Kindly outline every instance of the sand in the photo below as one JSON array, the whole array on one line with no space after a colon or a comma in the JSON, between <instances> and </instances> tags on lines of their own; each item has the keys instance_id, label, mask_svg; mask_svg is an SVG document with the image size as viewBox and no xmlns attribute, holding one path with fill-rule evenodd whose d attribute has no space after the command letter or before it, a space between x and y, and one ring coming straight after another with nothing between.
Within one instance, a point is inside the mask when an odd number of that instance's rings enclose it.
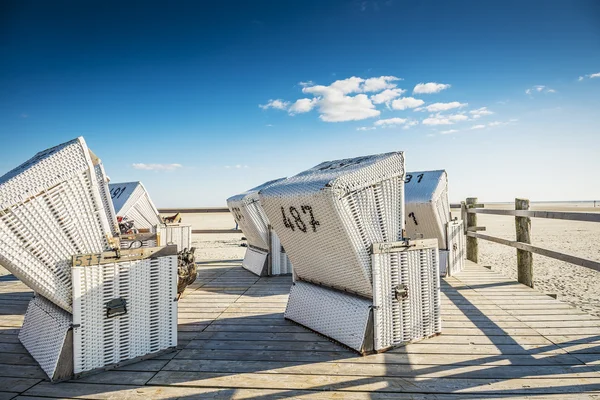
<instances>
[{"instance_id":1,"label":"sand","mask_svg":"<svg viewBox=\"0 0 600 400\"><path fill-rule=\"evenodd\" d=\"M557 294L559 299L566 301L591 314L600 316L600 272L538 255L534 255L534 287L543 293ZM556 220L532 218L532 245L600 262L600 223ZM487 241L479 240L479 264L490 266L504 275L516 279L517 275L516 260L516 249ZM515 241L515 232L514 217L506 216L484 215L479 214L478 225L487 227L485 234ZM592 208L589 202L576 204L570 203L533 203L531 210L590 212L600 212L600 207ZM514 204L490 204L485 208L514 209Z\"/></svg>"},{"instance_id":2,"label":"sand","mask_svg":"<svg viewBox=\"0 0 600 400\"><path fill-rule=\"evenodd\" d=\"M594 315L600 316L600 272L540 256L534 254L534 284L536 289L544 293L557 294L560 299ZM541 219L532 219L532 244L538 246L600 262L600 224L596 223ZM247 248L241 247L243 234L231 233L223 234L194 234L192 242L196 249L197 261L230 260L242 260ZM502 245L480 240L480 264L490 266L504 275L516 279L516 250ZM183 222L192 224L193 229L232 229L236 226L229 213L213 213L211 214L183 214ZM479 215L478 225L487 227L485 234L515 240L514 217L487 215ZM596 212L600 212L600 207L592 208L593 203L544 203L532 204L533 210ZM486 208L514 209L514 204L488 204ZM0 275L8 273L0 267Z\"/></svg>"}]
</instances>

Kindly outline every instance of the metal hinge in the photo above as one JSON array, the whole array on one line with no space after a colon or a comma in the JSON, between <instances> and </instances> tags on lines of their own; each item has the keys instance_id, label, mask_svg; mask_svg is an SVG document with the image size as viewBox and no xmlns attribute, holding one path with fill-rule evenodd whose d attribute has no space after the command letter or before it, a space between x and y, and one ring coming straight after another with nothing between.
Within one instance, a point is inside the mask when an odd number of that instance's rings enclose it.
<instances>
[{"instance_id":1,"label":"metal hinge","mask_svg":"<svg viewBox=\"0 0 600 400\"><path fill-rule=\"evenodd\" d=\"M408 298L409 293L408 292L408 287L405 285L400 285L394 288L394 295L396 300L399 301Z\"/></svg>"},{"instance_id":2,"label":"metal hinge","mask_svg":"<svg viewBox=\"0 0 600 400\"><path fill-rule=\"evenodd\" d=\"M112 318L121 315L127 314L126 300L122 298L116 298L106 303L106 318Z\"/></svg>"}]
</instances>

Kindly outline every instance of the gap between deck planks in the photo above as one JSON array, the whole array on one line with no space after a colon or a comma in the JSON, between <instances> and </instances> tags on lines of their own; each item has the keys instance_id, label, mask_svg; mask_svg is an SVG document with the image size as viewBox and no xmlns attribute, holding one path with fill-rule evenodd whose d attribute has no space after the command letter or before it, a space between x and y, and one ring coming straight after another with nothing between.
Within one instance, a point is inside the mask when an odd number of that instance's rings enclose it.
<instances>
[{"instance_id":1,"label":"gap between deck planks","mask_svg":"<svg viewBox=\"0 0 600 400\"><path fill-rule=\"evenodd\" d=\"M52 385L42 381L43 373L19 343L17 335L31 292L18 282L1 285L0 306L6 311L0 317L0 400L6 393L27 396L98 398L212 396L227 398L264 398L306 396L320 398L397 398L440 394L449 398L537 394L560 398L571 395L593 398L600 395L600 319L510 280L488 269L469 263L462 274L442 281L443 335L402 347L386 353L360 357L351 351L283 318L291 277L257 278L234 263L224 265L201 264L198 281L189 287L179 303L179 351L76 381Z\"/></svg>"}]
</instances>

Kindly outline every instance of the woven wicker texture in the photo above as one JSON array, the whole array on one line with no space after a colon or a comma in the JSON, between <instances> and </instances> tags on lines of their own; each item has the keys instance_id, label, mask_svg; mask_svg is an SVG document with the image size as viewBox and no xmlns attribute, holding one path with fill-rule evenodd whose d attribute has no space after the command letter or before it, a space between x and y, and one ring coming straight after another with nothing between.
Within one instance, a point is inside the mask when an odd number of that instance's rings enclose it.
<instances>
[{"instance_id":1,"label":"woven wicker texture","mask_svg":"<svg viewBox=\"0 0 600 400\"><path fill-rule=\"evenodd\" d=\"M181 251L185 249L190 249L192 246L192 226L187 224L174 223L176 224L160 224L156 226L157 233L159 238L159 246L164 246L169 244L173 244L177 245L177 250Z\"/></svg>"},{"instance_id":2,"label":"woven wicker texture","mask_svg":"<svg viewBox=\"0 0 600 400\"><path fill-rule=\"evenodd\" d=\"M287 256L287 254L281 245L281 243L275 231L271 230L271 247L270 245L271 252L270 254L272 262L271 275L277 275L292 274L292 265Z\"/></svg>"},{"instance_id":3,"label":"woven wicker texture","mask_svg":"<svg viewBox=\"0 0 600 400\"><path fill-rule=\"evenodd\" d=\"M269 242L269 221L260 203L258 195L259 191L285 179L284 177L276 180L269 181L238 195L233 196L227 199L227 205L247 240L248 245L266 250L270 249Z\"/></svg>"},{"instance_id":4,"label":"woven wicker texture","mask_svg":"<svg viewBox=\"0 0 600 400\"><path fill-rule=\"evenodd\" d=\"M371 301L363 298L301 281L297 281L291 289L287 306L284 316L287 318L335 340L357 351L362 351L363 345L371 308Z\"/></svg>"},{"instance_id":5,"label":"woven wicker texture","mask_svg":"<svg viewBox=\"0 0 600 400\"><path fill-rule=\"evenodd\" d=\"M428 337L441 332L440 295L440 283L438 261L438 250L435 245L430 248L398 251L387 253L373 254L374 282L374 302L375 350L380 350ZM397 299L395 293L396 288L408 291L408 295L404 298Z\"/></svg>"},{"instance_id":6,"label":"woven wicker texture","mask_svg":"<svg viewBox=\"0 0 600 400\"><path fill-rule=\"evenodd\" d=\"M109 186L111 196L117 216L133 220L135 228L140 229L148 229L154 233L157 225L163 223L156 208L149 196L145 188L141 182L127 182L125 183L111 183Z\"/></svg>"},{"instance_id":7,"label":"woven wicker texture","mask_svg":"<svg viewBox=\"0 0 600 400\"><path fill-rule=\"evenodd\" d=\"M440 249L447 249L446 236L446 225L450 220L450 211L448 197L448 181L446 172L442 170L430 171L407 172L405 182L406 233L408 238L416 239L423 238L436 238Z\"/></svg>"},{"instance_id":8,"label":"woven wicker texture","mask_svg":"<svg viewBox=\"0 0 600 400\"><path fill-rule=\"evenodd\" d=\"M118 236L120 233L117 220L116 215L111 198L108 184L109 180L106 174L101 160L90 150L90 157L94 166L95 175L99 190L100 196L113 236Z\"/></svg>"},{"instance_id":9,"label":"woven wicker texture","mask_svg":"<svg viewBox=\"0 0 600 400\"><path fill-rule=\"evenodd\" d=\"M268 252L253 248L249 247L246 251L243 262L242 263L242 267L255 274L259 276L265 276L267 273L267 264Z\"/></svg>"},{"instance_id":10,"label":"woven wicker texture","mask_svg":"<svg viewBox=\"0 0 600 400\"><path fill-rule=\"evenodd\" d=\"M43 371L47 374L50 379L53 379L62 350L64 345L68 330L71 329L72 319L72 315L54 304L40 295L36 295L29 303L23 325L19 332L19 339L31 355L39 364Z\"/></svg>"},{"instance_id":11,"label":"woven wicker texture","mask_svg":"<svg viewBox=\"0 0 600 400\"><path fill-rule=\"evenodd\" d=\"M463 221L450 221L447 226L448 256L448 267L447 274L450 276L454 275L462 271L464 267L466 255L466 241L464 233Z\"/></svg>"},{"instance_id":12,"label":"woven wicker texture","mask_svg":"<svg viewBox=\"0 0 600 400\"><path fill-rule=\"evenodd\" d=\"M86 143L82 137L39 153L28 161L0 178L0 263L28 286L67 311L71 311L71 284L70 261L73 254L102 252L110 248L109 242L112 238L112 229L104 207L98 182L106 179L97 175L103 173L103 169L95 170Z\"/></svg>"},{"instance_id":13,"label":"woven wicker texture","mask_svg":"<svg viewBox=\"0 0 600 400\"><path fill-rule=\"evenodd\" d=\"M372 297L372 279L370 249L372 242L400 241L404 224L403 198L404 160L403 153L398 152L357 158L326 162L260 191L259 197L273 228L279 237L294 267L294 272L301 279L352 292L368 297Z\"/></svg>"},{"instance_id":14,"label":"woven wicker texture","mask_svg":"<svg viewBox=\"0 0 600 400\"><path fill-rule=\"evenodd\" d=\"M176 296L177 274L177 256L164 256L155 258L109 264L73 268L73 281L74 303L73 323L80 326L74 328L74 370L76 374L142 356L175 346L177 342L177 307ZM107 318L107 302L119 298L126 300L127 313L123 315Z\"/></svg>"}]
</instances>

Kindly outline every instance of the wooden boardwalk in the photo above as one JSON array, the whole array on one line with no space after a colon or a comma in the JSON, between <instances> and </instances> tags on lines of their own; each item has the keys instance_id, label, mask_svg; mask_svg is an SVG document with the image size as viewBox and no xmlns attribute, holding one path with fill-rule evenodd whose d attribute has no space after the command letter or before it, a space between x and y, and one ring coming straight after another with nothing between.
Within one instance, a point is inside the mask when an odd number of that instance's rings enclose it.
<instances>
[{"instance_id":1,"label":"wooden boardwalk","mask_svg":"<svg viewBox=\"0 0 600 400\"><path fill-rule=\"evenodd\" d=\"M303 398L366 399L455 399L491 397L512 398L600 398L600 319L517 283L485 268L470 263L461 275L443 280L443 335L382 354L360 357L351 351L282 318L291 281L291 277L258 278L241 268L239 261L229 262L202 263L197 282L189 288L179 306L179 350L164 356L70 382L51 384L44 380L45 375L19 342L17 336L31 291L8 275L0 278L0 399L69 398L104 399L230 398L241 399Z\"/></svg>"}]
</instances>

